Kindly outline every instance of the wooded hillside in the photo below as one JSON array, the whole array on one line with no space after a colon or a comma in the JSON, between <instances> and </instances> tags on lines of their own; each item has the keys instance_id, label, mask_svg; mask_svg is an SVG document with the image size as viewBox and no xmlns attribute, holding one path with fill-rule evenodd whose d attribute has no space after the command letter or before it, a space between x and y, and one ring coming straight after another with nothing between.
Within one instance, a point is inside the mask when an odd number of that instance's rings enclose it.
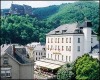
<instances>
[{"instance_id":1,"label":"wooded hillside","mask_svg":"<svg viewBox=\"0 0 100 80\"><path fill-rule=\"evenodd\" d=\"M3 17L5 16L1 16L1 30L0 28L1 36L0 34L1 40L1 44L6 43L4 42L9 43L17 43L25 45L25 44L36 41L37 42L45 42L45 38L46 36L45 34L52 30L60 25L68 23L72 23L77 21L81 23L81 22L85 20L83 19L86 17L90 20L92 21L93 25L92 29L93 28L96 31L99 25L99 3L93 1L91 2L85 1L87 2L80 1L78 2L72 3L68 3L59 5L55 5L47 7L41 8L33 8L33 14L35 15L37 15L33 18L27 15L24 16L10 15Z\"/></svg>"}]
</instances>

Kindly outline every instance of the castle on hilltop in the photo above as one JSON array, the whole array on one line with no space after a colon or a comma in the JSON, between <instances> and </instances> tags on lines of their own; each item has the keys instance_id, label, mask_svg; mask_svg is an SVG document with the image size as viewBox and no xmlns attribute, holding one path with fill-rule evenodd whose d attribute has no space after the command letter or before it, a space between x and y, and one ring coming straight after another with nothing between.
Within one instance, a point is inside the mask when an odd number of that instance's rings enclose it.
<instances>
[{"instance_id":1,"label":"castle on hilltop","mask_svg":"<svg viewBox=\"0 0 100 80\"><path fill-rule=\"evenodd\" d=\"M9 13L14 14L24 15L29 14L27 15L32 15L32 7L27 5L21 5L15 4L11 4L11 6L9 12Z\"/></svg>"},{"instance_id":2,"label":"castle on hilltop","mask_svg":"<svg viewBox=\"0 0 100 80\"><path fill-rule=\"evenodd\" d=\"M10 9L6 9L1 11L1 14L4 15L12 15L10 14L19 15L27 15L28 13L29 16L33 16L32 10L33 11L32 7L27 5L23 5L13 4L12 2Z\"/></svg>"}]
</instances>

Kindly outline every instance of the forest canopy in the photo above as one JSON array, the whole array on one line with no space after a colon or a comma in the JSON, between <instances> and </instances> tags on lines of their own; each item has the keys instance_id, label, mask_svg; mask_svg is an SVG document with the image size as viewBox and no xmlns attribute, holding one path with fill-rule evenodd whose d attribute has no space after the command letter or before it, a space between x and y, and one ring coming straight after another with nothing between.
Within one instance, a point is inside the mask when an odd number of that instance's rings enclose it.
<instances>
[{"instance_id":1,"label":"forest canopy","mask_svg":"<svg viewBox=\"0 0 100 80\"><path fill-rule=\"evenodd\" d=\"M47 7L39 8L33 8L33 14L36 16L32 17L28 15L21 16L15 15L1 16L1 29L0 27L1 36L0 34L1 39L1 43L0 45L6 43L16 43L25 45L25 44L33 42L45 42L46 37L46 33L47 33L57 27L63 24L71 23L76 22L83 22L85 17L91 21L93 25L93 27L92 25L93 30L97 31L97 29L99 26L99 4L98 2L90 1L82 2L84 1L77 1L79 2L71 3L67 3L59 5L55 5Z\"/></svg>"}]
</instances>

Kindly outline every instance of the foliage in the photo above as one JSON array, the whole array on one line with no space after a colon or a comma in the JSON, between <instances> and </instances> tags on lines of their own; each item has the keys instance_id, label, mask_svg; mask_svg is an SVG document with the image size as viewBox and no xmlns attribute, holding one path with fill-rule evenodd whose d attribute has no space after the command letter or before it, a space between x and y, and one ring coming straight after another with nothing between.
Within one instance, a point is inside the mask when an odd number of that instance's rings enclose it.
<instances>
[{"instance_id":1,"label":"foliage","mask_svg":"<svg viewBox=\"0 0 100 80\"><path fill-rule=\"evenodd\" d=\"M83 80L87 80L85 79L92 80L99 80L100 76L99 77L99 72L100 64L99 66L100 61L91 57L91 56L88 55L90 54L84 54L83 56L78 58L75 62L74 65L73 70L75 73L73 74L76 74L76 79Z\"/></svg>"},{"instance_id":2,"label":"foliage","mask_svg":"<svg viewBox=\"0 0 100 80\"><path fill-rule=\"evenodd\" d=\"M33 13L35 17L33 19L32 17L27 15L23 16L12 15L6 16L1 16L1 29L0 27L1 36L0 34L1 43L0 45L5 43L17 43L25 45L26 44L32 42L45 42L46 36L45 34L57 27L63 24L76 22L77 21L81 22L84 21L84 17L86 17L90 20L92 21L93 25L92 29L93 28L96 32L98 30L99 20L99 3L92 1L77 1L79 2L71 3L67 3L59 5L55 5L47 7L39 8L33 8ZM5 9L3 10L2 10L2 14L4 14L3 12L6 12L10 9Z\"/></svg>"},{"instance_id":3,"label":"foliage","mask_svg":"<svg viewBox=\"0 0 100 80\"><path fill-rule=\"evenodd\" d=\"M48 18L49 21L54 21L59 20L60 22L60 24L72 23L77 21L81 23L82 22L83 22L85 17L87 17L87 19L91 20L91 21L93 24L93 29L97 30L99 23L99 3L98 2L90 1L77 1L79 2L72 3L62 4L60 7L58 12Z\"/></svg>"},{"instance_id":4,"label":"foliage","mask_svg":"<svg viewBox=\"0 0 100 80\"><path fill-rule=\"evenodd\" d=\"M57 79L60 80L68 80L73 79L74 73L72 71L72 65L68 63L67 64L63 66L58 70L57 75Z\"/></svg>"},{"instance_id":5,"label":"foliage","mask_svg":"<svg viewBox=\"0 0 100 80\"><path fill-rule=\"evenodd\" d=\"M35 41L33 42L38 42L40 41L45 42L44 38L46 31L43 29L45 29L44 22L40 21L39 22L36 18L32 18L28 16L29 15L23 16L12 15L10 16L2 17L1 21L2 19L1 27L0 31L2 36L1 35L1 40L2 44L6 42L7 43L11 43L9 42L13 43L17 43L25 45L26 44Z\"/></svg>"},{"instance_id":6,"label":"foliage","mask_svg":"<svg viewBox=\"0 0 100 80\"><path fill-rule=\"evenodd\" d=\"M41 19L45 19L54 14L55 12L56 14L59 9L59 6L55 5L53 5L51 6L39 8L33 8L33 14L37 16L37 18L41 20Z\"/></svg>"}]
</instances>

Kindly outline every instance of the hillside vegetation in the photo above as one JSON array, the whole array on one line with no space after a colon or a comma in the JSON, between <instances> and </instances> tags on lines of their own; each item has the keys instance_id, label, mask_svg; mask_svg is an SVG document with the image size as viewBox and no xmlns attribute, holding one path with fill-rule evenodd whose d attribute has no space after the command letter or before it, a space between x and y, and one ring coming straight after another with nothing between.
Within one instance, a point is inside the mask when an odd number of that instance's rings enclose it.
<instances>
[{"instance_id":1,"label":"hillside vegetation","mask_svg":"<svg viewBox=\"0 0 100 80\"><path fill-rule=\"evenodd\" d=\"M39 41L41 42L45 42L45 38L46 36L45 34L52 30L60 25L68 23L72 23L77 21L81 23L83 20L84 22L84 17L86 17L90 20L92 21L93 25L92 29L93 28L96 31L99 25L99 3L93 1L91 2L86 2L81 1L73 3L68 3L55 6L57 5L55 5L51 6L42 8L33 8L33 14L35 15L37 15L33 18L27 15L25 16L10 15L3 17L5 16L1 16L1 30L0 28L1 36L0 34L1 40L1 44L6 43L4 42L9 43L17 43L25 45L25 44L36 41L39 42Z\"/></svg>"}]
</instances>

